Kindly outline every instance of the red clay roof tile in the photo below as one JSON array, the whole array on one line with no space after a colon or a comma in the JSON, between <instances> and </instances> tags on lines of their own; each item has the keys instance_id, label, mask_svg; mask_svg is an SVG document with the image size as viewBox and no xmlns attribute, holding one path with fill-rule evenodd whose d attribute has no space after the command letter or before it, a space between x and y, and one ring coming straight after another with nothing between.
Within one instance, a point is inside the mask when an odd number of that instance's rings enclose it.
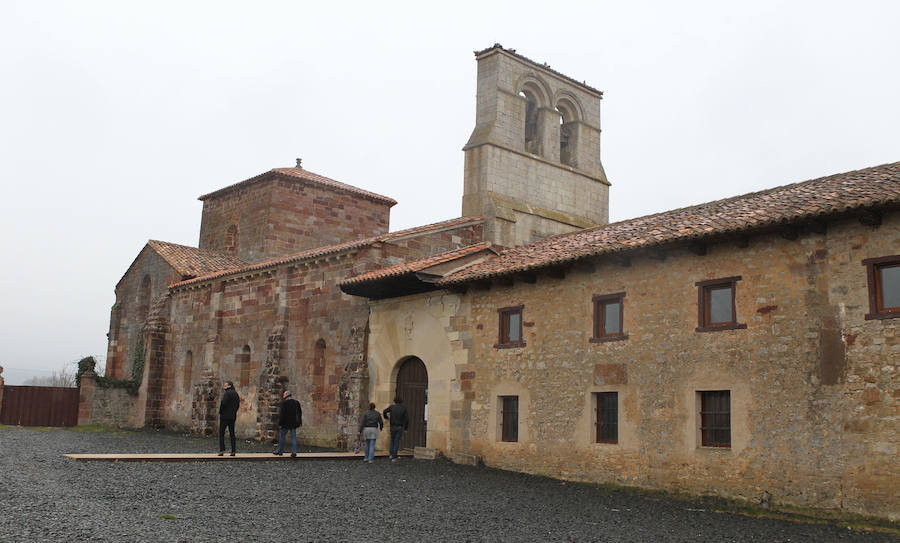
<instances>
[{"instance_id":1,"label":"red clay roof tile","mask_svg":"<svg viewBox=\"0 0 900 543\"><path fill-rule=\"evenodd\" d=\"M201 196L197 199L202 201L270 178L278 177L310 183L334 190L349 193L392 206L397 204L396 200L331 179L298 167L291 168L276 168L240 182Z\"/></svg>"},{"instance_id":2,"label":"red clay roof tile","mask_svg":"<svg viewBox=\"0 0 900 543\"><path fill-rule=\"evenodd\" d=\"M385 234L317 248L248 265L215 272L170 285L172 287L178 287L233 275L238 275L270 268L289 263L313 259L331 254L335 254L379 243L394 241L408 236L412 236L484 222L484 218L480 216L473 217L463 217Z\"/></svg>"},{"instance_id":3,"label":"red clay roof tile","mask_svg":"<svg viewBox=\"0 0 900 543\"><path fill-rule=\"evenodd\" d=\"M525 246L507 249L496 258L472 266L439 280L437 285L449 285L564 263L591 256L647 248L663 244L688 241L727 234L765 229L862 209L900 203L900 162L830 176L753 193L555 236Z\"/></svg>"},{"instance_id":4,"label":"red clay roof tile","mask_svg":"<svg viewBox=\"0 0 900 543\"><path fill-rule=\"evenodd\" d=\"M149 240L147 244L172 266L176 271L184 277L192 277L206 274L221 270L229 269L246 265L246 262L232 255L156 240Z\"/></svg>"},{"instance_id":5,"label":"red clay roof tile","mask_svg":"<svg viewBox=\"0 0 900 543\"><path fill-rule=\"evenodd\" d=\"M402 263L397 265L376 270L353 277L341 282L341 285L348 285L376 281L380 279L414 273L436 265L440 264L487 249L491 247L491 243L487 242L477 244L442 253L425 258Z\"/></svg>"}]
</instances>

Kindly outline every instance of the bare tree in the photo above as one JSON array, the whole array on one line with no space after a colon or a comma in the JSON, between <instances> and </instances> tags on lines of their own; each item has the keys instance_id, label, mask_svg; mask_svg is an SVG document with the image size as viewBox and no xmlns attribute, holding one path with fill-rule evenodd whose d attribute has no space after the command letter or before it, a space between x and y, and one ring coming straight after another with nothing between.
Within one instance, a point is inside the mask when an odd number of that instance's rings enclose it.
<instances>
[{"instance_id":1,"label":"bare tree","mask_svg":"<svg viewBox=\"0 0 900 543\"><path fill-rule=\"evenodd\" d=\"M34 377L27 379L24 384L30 386L72 387L76 387L75 378L75 374L77 370L77 362L71 362L64 365L60 370L52 372L50 376Z\"/></svg>"}]
</instances>

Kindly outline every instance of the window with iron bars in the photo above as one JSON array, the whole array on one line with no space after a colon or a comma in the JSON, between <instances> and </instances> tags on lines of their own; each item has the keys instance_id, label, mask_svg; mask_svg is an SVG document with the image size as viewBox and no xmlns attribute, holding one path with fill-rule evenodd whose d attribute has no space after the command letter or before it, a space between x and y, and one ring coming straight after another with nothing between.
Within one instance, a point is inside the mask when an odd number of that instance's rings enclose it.
<instances>
[{"instance_id":1,"label":"window with iron bars","mask_svg":"<svg viewBox=\"0 0 900 543\"><path fill-rule=\"evenodd\" d=\"M501 440L505 442L518 442L518 396L501 396Z\"/></svg>"},{"instance_id":2,"label":"window with iron bars","mask_svg":"<svg viewBox=\"0 0 900 543\"><path fill-rule=\"evenodd\" d=\"M595 438L597 443L605 443L614 444L618 443L618 392L601 392L594 394L595 398Z\"/></svg>"},{"instance_id":3,"label":"window with iron bars","mask_svg":"<svg viewBox=\"0 0 900 543\"><path fill-rule=\"evenodd\" d=\"M701 446L706 447L712 447L731 448L730 399L730 390L718 390L716 391L699 391L701 407L700 413L701 417L700 431L701 435Z\"/></svg>"}]
</instances>

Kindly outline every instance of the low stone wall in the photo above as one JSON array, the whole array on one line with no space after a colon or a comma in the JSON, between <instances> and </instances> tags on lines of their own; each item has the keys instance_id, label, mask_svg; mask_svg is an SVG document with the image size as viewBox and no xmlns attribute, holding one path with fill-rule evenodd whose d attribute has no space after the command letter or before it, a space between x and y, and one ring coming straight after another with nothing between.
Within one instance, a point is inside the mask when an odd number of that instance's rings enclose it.
<instances>
[{"instance_id":1,"label":"low stone wall","mask_svg":"<svg viewBox=\"0 0 900 543\"><path fill-rule=\"evenodd\" d=\"M125 388L111 387L106 388L97 385L96 375L92 370L82 373L79 387L80 391L78 425L84 425L91 424L103 426L136 428L135 417L137 396L130 394Z\"/></svg>"}]
</instances>

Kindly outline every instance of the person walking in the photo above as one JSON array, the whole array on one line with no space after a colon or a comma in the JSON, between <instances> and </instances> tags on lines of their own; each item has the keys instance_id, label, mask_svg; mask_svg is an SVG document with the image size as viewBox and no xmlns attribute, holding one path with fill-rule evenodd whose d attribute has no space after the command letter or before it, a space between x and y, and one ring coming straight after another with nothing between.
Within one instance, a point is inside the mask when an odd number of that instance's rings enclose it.
<instances>
[{"instance_id":1,"label":"person walking","mask_svg":"<svg viewBox=\"0 0 900 543\"><path fill-rule=\"evenodd\" d=\"M289 430L292 440L292 449L291 458L296 457L297 449L296 429L302 425L302 409L299 402L291 397L291 392L286 390L283 394L283 400L280 406L279 425L281 426L278 450L274 454L280 457L283 453L286 434Z\"/></svg>"},{"instance_id":2,"label":"person walking","mask_svg":"<svg viewBox=\"0 0 900 543\"><path fill-rule=\"evenodd\" d=\"M408 430L409 420L409 416L407 408L403 404L403 399L398 396L394 398L394 403L383 411L383 416L389 420L390 432L390 449L389 447L391 461L395 462L399 460L398 454L401 439L404 431Z\"/></svg>"},{"instance_id":3,"label":"person walking","mask_svg":"<svg viewBox=\"0 0 900 543\"><path fill-rule=\"evenodd\" d=\"M235 425L237 413L240 403L240 398L231 381L224 382L224 392L220 404L219 413L220 417L219 432L219 442L220 450L218 455L223 456L225 449L225 443L224 439L226 426L230 432L231 456L235 456L236 452L236 448Z\"/></svg>"},{"instance_id":4,"label":"person walking","mask_svg":"<svg viewBox=\"0 0 900 543\"><path fill-rule=\"evenodd\" d=\"M369 403L369 410L363 413L360 420L359 431L366 444L364 462L373 463L374 459L375 445L380 430L383 429L383 420L381 414L376 411L376 405L373 403Z\"/></svg>"}]
</instances>

